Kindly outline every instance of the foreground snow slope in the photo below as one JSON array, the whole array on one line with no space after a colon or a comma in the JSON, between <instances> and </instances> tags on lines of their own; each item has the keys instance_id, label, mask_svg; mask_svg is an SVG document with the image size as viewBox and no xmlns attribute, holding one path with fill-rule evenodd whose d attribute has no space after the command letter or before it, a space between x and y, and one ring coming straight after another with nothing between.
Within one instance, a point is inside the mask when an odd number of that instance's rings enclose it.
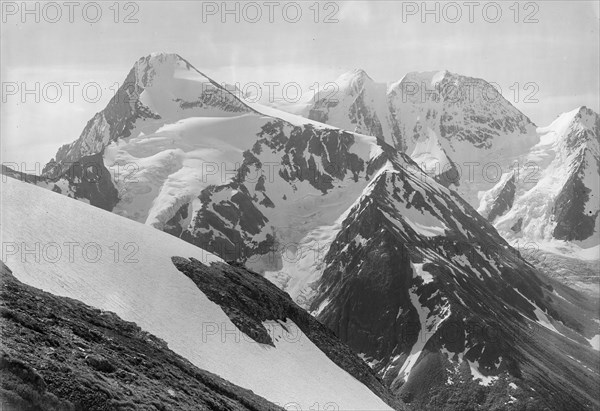
<instances>
[{"instance_id":1,"label":"foreground snow slope","mask_svg":"<svg viewBox=\"0 0 600 411\"><path fill-rule=\"evenodd\" d=\"M171 263L171 256L178 255L195 258L206 263L221 259L165 233L41 188L8 178L2 188L2 208L1 227L3 245L2 258L19 280L57 295L71 297L98 308L115 312L125 320L134 321L144 329L165 340L173 351L185 357L198 367L215 373L276 403L283 404L296 403L304 409L314 404L336 404L340 409L377 410L390 408L368 389L343 370L338 367L289 321L284 328L276 328L273 333L282 337L275 341L275 348L254 342L240 333L219 306L213 303L184 275ZM24 250L36 250L40 251L27 254Z\"/></svg>"}]
</instances>

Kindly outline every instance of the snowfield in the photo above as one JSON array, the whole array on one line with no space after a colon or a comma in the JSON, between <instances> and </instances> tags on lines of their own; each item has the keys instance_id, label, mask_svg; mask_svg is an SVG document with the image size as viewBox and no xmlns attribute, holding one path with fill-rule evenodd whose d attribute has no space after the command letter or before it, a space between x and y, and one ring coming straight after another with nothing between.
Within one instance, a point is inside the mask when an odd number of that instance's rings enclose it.
<instances>
[{"instance_id":1,"label":"snowfield","mask_svg":"<svg viewBox=\"0 0 600 411\"><path fill-rule=\"evenodd\" d=\"M134 321L143 329L165 340L171 349L196 365L283 406L307 409L317 403L322 408L328 404L342 410L390 410L383 401L345 371L338 367L322 352L288 319L284 329L280 323L264 324L272 334L276 348L256 343L237 329L218 305L212 302L182 273L171 263L171 256L193 257L205 263L222 260L215 256L154 228L93 207L39 187L8 178L2 187L2 259L20 281L58 295L73 298L100 309L114 312L127 321Z\"/></svg>"}]
</instances>

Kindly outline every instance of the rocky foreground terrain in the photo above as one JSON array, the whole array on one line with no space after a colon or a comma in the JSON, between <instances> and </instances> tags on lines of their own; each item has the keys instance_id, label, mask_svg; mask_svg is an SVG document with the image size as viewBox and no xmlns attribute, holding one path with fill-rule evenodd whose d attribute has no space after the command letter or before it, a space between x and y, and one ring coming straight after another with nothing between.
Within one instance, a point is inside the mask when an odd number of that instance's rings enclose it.
<instances>
[{"instance_id":1,"label":"rocky foreground terrain","mask_svg":"<svg viewBox=\"0 0 600 411\"><path fill-rule=\"evenodd\" d=\"M164 341L140 329L136 324L124 321L113 313L95 309L73 299L55 296L24 284L16 279L6 265L1 262L0 319L2 338L0 358L0 382L3 410L242 410L253 410L257 411L282 409L249 391L239 387L209 372L198 368L169 349Z\"/></svg>"}]
</instances>

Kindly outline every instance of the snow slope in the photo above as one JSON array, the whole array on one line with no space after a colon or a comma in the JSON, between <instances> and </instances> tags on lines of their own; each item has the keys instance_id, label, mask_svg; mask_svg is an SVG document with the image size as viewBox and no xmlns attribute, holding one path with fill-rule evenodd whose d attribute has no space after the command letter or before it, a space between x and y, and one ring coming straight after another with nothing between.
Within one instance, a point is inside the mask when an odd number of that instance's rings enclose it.
<instances>
[{"instance_id":1,"label":"snow slope","mask_svg":"<svg viewBox=\"0 0 600 411\"><path fill-rule=\"evenodd\" d=\"M335 404L339 409L374 410L390 409L387 405L368 389L332 362L291 322L285 324L286 329L268 324L280 339L274 339L276 347L265 346L243 337L220 307L212 302L184 275L171 262L171 256L193 257L206 263L221 260L215 256L165 233L41 188L9 178L3 185L1 227L3 246L2 259L20 281L58 295L74 298L92 306L117 313L123 319L136 322L142 328L165 340L172 350L185 357L198 367L211 371L236 384L249 389L271 401L282 405L296 403L304 410L314 404ZM27 254L23 250L36 250L40 251Z\"/></svg>"}]
</instances>

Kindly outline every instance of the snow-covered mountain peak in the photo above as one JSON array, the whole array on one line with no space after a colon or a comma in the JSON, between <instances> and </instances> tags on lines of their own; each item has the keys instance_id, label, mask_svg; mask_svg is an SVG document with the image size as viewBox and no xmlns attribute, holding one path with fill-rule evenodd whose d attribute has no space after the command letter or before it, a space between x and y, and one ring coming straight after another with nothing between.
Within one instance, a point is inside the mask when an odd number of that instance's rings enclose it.
<instances>
[{"instance_id":1,"label":"snow-covered mountain peak","mask_svg":"<svg viewBox=\"0 0 600 411\"><path fill-rule=\"evenodd\" d=\"M100 153L112 142L129 137L148 136L168 124L173 124L181 120L196 118L221 118L237 116L256 112L243 102L233 87L218 83L198 70L178 54L170 53L152 53L136 61L120 88L105 108L91 119L77 140L60 147L55 157L44 169L44 174L60 175L67 168L67 164L85 157Z\"/></svg>"},{"instance_id":2,"label":"snow-covered mountain peak","mask_svg":"<svg viewBox=\"0 0 600 411\"><path fill-rule=\"evenodd\" d=\"M236 95L236 90L232 87L222 85L213 80L197 69L178 54L170 53L154 53L139 59L135 64L130 75L134 76L136 86L142 91L139 96L140 102L162 117L171 118L179 118L190 117L190 112L204 111L208 108L226 112L252 111ZM219 116L217 112L213 114Z\"/></svg>"},{"instance_id":3,"label":"snow-covered mountain peak","mask_svg":"<svg viewBox=\"0 0 600 411\"><path fill-rule=\"evenodd\" d=\"M599 127L600 117L597 113L590 109L585 106L581 106L577 111L572 121L572 127L576 128L579 130L589 130L595 132ZM596 140L598 139L598 135L596 133Z\"/></svg>"},{"instance_id":4,"label":"snow-covered mountain peak","mask_svg":"<svg viewBox=\"0 0 600 411\"><path fill-rule=\"evenodd\" d=\"M447 186L454 186L471 205L478 206L477 192L492 188L480 169L467 179L469 163L477 158L482 165L494 161L502 170L498 177L508 169L515 155L525 152L538 142L534 124L507 100L488 81L445 71L410 73L391 87L386 97L402 143L400 148L412 157L421 167Z\"/></svg>"},{"instance_id":5,"label":"snow-covered mountain peak","mask_svg":"<svg viewBox=\"0 0 600 411\"><path fill-rule=\"evenodd\" d=\"M569 130L563 137L562 143L568 151L576 150L585 145L589 149L591 149L597 156L600 134L600 116L592 110L586 107L582 106L577 111L570 124Z\"/></svg>"},{"instance_id":6,"label":"snow-covered mountain peak","mask_svg":"<svg viewBox=\"0 0 600 411\"><path fill-rule=\"evenodd\" d=\"M556 150L567 156L578 150L585 145L589 149L598 155L600 120L600 116L592 110L584 106L581 106L571 111L563 113L556 118L549 126L538 128L538 132L540 135L540 145L550 145L555 146Z\"/></svg>"},{"instance_id":7,"label":"snow-covered mountain peak","mask_svg":"<svg viewBox=\"0 0 600 411\"><path fill-rule=\"evenodd\" d=\"M138 63L142 62L146 62L148 64L152 66L173 64L179 61L183 61L183 59L179 54L170 52L151 52L149 55L143 56L138 59Z\"/></svg>"},{"instance_id":8,"label":"snow-covered mountain peak","mask_svg":"<svg viewBox=\"0 0 600 411\"><path fill-rule=\"evenodd\" d=\"M573 110L561 114L548 126L539 128L538 131L543 132L551 130L559 133L564 132L575 123L579 123L579 124L592 129L595 126L599 116L592 110L583 105Z\"/></svg>"},{"instance_id":9,"label":"snow-covered mountain peak","mask_svg":"<svg viewBox=\"0 0 600 411\"><path fill-rule=\"evenodd\" d=\"M209 79L193 68L193 67L177 54L173 53L152 53L144 57L142 57L134 64L136 83L143 88L152 86L154 78L171 78L187 71L193 72L198 80L208 82Z\"/></svg>"},{"instance_id":10,"label":"snow-covered mountain peak","mask_svg":"<svg viewBox=\"0 0 600 411\"><path fill-rule=\"evenodd\" d=\"M374 83L373 79L362 69L358 68L347 72L338 77L335 82L341 92L351 92L355 93L360 92L366 83Z\"/></svg>"},{"instance_id":11,"label":"snow-covered mountain peak","mask_svg":"<svg viewBox=\"0 0 600 411\"><path fill-rule=\"evenodd\" d=\"M331 87L326 87L315 96L313 104L308 107L303 115L313 120L358 133L374 136L395 146L397 134L392 127L393 122L390 117L391 114L387 105L386 96L386 84L375 82L363 69L356 69L343 74L334 81L335 88L332 92Z\"/></svg>"}]
</instances>

